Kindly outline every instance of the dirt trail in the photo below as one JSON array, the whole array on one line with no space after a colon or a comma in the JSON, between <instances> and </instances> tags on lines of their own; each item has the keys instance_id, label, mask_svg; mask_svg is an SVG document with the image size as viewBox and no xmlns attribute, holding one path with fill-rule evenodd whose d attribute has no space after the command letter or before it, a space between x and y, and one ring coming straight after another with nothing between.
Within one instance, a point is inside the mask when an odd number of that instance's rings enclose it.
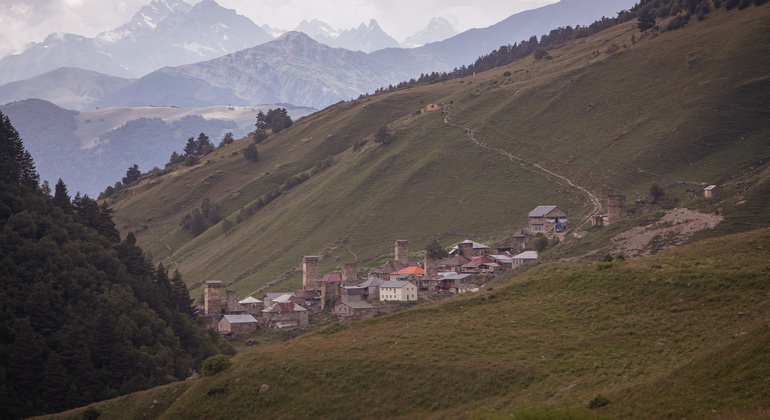
<instances>
[{"instance_id":1,"label":"dirt trail","mask_svg":"<svg viewBox=\"0 0 770 420\"><path fill-rule=\"evenodd\" d=\"M479 141L475 138L473 132L470 128L451 123L449 120L449 108L444 114L444 123L451 126L465 131L468 140L477 145L486 149L503 155L507 157L513 162L517 162L525 169L546 176L551 176L557 178L563 183L578 190L587 195L593 206L593 211L584 217L580 222L573 226L577 227L588 221L594 215L598 214L601 209L601 202L597 196L587 189L575 183L566 177L549 170L540 165L513 154L505 150L493 147Z\"/></svg>"}]
</instances>

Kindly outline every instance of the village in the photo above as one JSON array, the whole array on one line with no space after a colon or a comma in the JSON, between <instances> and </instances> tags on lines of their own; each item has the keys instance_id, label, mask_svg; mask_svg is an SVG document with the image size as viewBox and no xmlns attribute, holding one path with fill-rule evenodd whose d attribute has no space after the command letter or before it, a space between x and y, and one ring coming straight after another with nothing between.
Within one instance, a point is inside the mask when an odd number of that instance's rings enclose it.
<instances>
[{"instance_id":1,"label":"village","mask_svg":"<svg viewBox=\"0 0 770 420\"><path fill-rule=\"evenodd\" d=\"M527 214L528 227L519 229L503 245L495 248L469 240L458 243L448 251L446 258L440 260L426 251L423 261L409 261L409 241L405 239L396 240L394 246L394 258L370 271L365 281L359 276L357 261L342 263L340 273L330 272L320 277L319 266L322 256L310 255L302 257L302 290L280 292L269 292L257 297L250 296L238 301L236 290L225 290L224 305L222 299L223 282L219 281L205 281L203 300L197 310L207 326L216 330L224 337L229 337L255 333L260 328L280 328L308 326L312 317L329 307L339 321L363 320L405 308L386 304L396 302L411 302L426 301L436 297L476 291L498 275L537 260L536 239L541 237L561 239L568 230L568 213L556 205L539 205ZM607 198L607 213L590 216L591 226L602 228L627 217L633 212L626 207L626 196L609 194ZM702 184L701 189L692 191L708 198L721 194L721 189L715 185Z\"/></svg>"},{"instance_id":2,"label":"village","mask_svg":"<svg viewBox=\"0 0 770 420\"><path fill-rule=\"evenodd\" d=\"M394 258L371 271L365 280L359 277L358 262L343 262L340 273L330 272L320 277L319 266L322 256L312 255L302 257L302 290L267 293L238 300L236 290L225 290L224 304L222 298L223 281L205 281L203 301L199 308L207 326L216 330L223 336L236 336L254 333L260 328L277 328L309 326L312 316L330 307L339 321L364 320L384 313L383 302L414 302L428 299L432 296L457 294L476 290L497 275L538 259L538 252L534 250L535 238L540 235L555 236L563 235L567 228L567 212L556 206L538 206L528 214L529 226L514 233L512 242L495 249L477 242L466 240L455 245L443 260L426 253L423 261L409 261L409 241L405 239L395 240Z\"/></svg>"}]
</instances>

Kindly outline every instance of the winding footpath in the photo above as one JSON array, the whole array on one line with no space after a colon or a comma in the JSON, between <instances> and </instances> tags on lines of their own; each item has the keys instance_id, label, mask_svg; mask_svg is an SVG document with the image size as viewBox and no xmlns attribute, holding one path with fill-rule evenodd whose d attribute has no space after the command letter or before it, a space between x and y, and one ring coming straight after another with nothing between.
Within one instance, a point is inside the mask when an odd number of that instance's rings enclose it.
<instances>
[{"instance_id":1,"label":"winding footpath","mask_svg":"<svg viewBox=\"0 0 770 420\"><path fill-rule=\"evenodd\" d=\"M464 131L468 140L478 146L497 153L507 157L513 162L517 162L525 169L547 177L551 176L558 179L563 183L578 190L587 195L593 206L593 211L584 217L575 227L582 225L592 217L600 212L601 208L601 202L597 196L587 189L577 184L568 178L551 171L536 163L515 155L505 150L489 146L477 140L474 136L473 132L470 128L451 123L449 120L449 107L444 114L444 123Z\"/></svg>"}]
</instances>

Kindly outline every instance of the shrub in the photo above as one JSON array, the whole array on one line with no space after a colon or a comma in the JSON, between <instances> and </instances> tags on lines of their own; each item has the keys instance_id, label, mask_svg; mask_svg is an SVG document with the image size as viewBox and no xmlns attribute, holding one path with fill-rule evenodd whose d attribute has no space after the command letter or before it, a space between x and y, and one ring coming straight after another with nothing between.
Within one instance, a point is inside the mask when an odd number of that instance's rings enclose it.
<instances>
[{"instance_id":1,"label":"shrub","mask_svg":"<svg viewBox=\"0 0 770 420\"><path fill-rule=\"evenodd\" d=\"M267 131L262 129L259 129L252 133L252 138L254 142L254 143L258 144L262 142L266 139L267 139L268 135Z\"/></svg>"},{"instance_id":2,"label":"shrub","mask_svg":"<svg viewBox=\"0 0 770 420\"><path fill-rule=\"evenodd\" d=\"M214 385L207 391L207 395L210 396L214 396L221 395L225 393L226 393L229 388L229 384L228 383L224 383L222 384Z\"/></svg>"},{"instance_id":3,"label":"shrub","mask_svg":"<svg viewBox=\"0 0 770 420\"><path fill-rule=\"evenodd\" d=\"M98 409L92 406L86 409L83 413L82 419L86 420L94 420L100 417L101 413Z\"/></svg>"},{"instance_id":4,"label":"shrub","mask_svg":"<svg viewBox=\"0 0 770 420\"><path fill-rule=\"evenodd\" d=\"M610 403L609 399L608 399L600 394L599 393L596 397L589 402L588 407L589 409L593 409L601 407L606 405Z\"/></svg>"},{"instance_id":5,"label":"shrub","mask_svg":"<svg viewBox=\"0 0 770 420\"><path fill-rule=\"evenodd\" d=\"M217 354L219 355L212 356L206 359L203 363L202 368L202 372L204 376L214 375L229 368L232 364L227 356L222 354Z\"/></svg>"},{"instance_id":6,"label":"shrub","mask_svg":"<svg viewBox=\"0 0 770 420\"><path fill-rule=\"evenodd\" d=\"M534 58L537 62L538 61L542 59L551 59L551 57L548 53L544 48L539 48L535 50L534 54Z\"/></svg>"},{"instance_id":7,"label":"shrub","mask_svg":"<svg viewBox=\"0 0 770 420\"><path fill-rule=\"evenodd\" d=\"M243 148L243 154L246 159L252 162L257 162L259 159L259 153L254 143L248 145L244 150Z\"/></svg>"},{"instance_id":8,"label":"shrub","mask_svg":"<svg viewBox=\"0 0 770 420\"><path fill-rule=\"evenodd\" d=\"M189 155L185 158L184 163L184 165L187 166L193 166L199 162L199 157L194 155Z\"/></svg>"},{"instance_id":9,"label":"shrub","mask_svg":"<svg viewBox=\"0 0 770 420\"><path fill-rule=\"evenodd\" d=\"M588 37L590 34L590 29L587 27L580 27L575 30L573 34L573 39L576 39Z\"/></svg>"},{"instance_id":10,"label":"shrub","mask_svg":"<svg viewBox=\"0 0 770 420\"><path fill-rule=\"evenodd\" d=\"M509 71L505 71L507 72L504 72L503 76L505 77L509 77L511 76L511 72Z\"/></svg>"}]
</instances>

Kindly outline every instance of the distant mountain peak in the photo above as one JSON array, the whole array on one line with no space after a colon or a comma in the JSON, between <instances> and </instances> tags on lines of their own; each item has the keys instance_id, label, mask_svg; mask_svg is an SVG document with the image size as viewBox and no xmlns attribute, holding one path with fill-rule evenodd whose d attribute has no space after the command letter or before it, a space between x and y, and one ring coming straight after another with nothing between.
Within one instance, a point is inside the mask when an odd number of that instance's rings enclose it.
<instances>
[{"instance_id":1,"label":"distant mountain peak","mask_svg":"<svg viewBox=\"0 0 770 420\"><path fill-rule=\"evenodd\" d=\"M413 48L434 42L442 41L458 34L450 22L441 17L433 17L426 27L416 34L407 38L402 45L403 46L409 48Z\"/></svg>"},{"instance_id":2,"label":"distant mountain peak","mask_svg":"<svg viewBox=\"0 0 770 420\"><path fill-rule=\"evenodd\" d=\"M185 12L190 10L191 6L182 0L153 0L150 4L143 7L135 14L129 22L113 30L107 31L100 34L96 37L99 40L109 42L116 42L125 39L136 39L142 34L153 30L165 19L173 13L178 11Z\"/></svg>"}]
</instances>

